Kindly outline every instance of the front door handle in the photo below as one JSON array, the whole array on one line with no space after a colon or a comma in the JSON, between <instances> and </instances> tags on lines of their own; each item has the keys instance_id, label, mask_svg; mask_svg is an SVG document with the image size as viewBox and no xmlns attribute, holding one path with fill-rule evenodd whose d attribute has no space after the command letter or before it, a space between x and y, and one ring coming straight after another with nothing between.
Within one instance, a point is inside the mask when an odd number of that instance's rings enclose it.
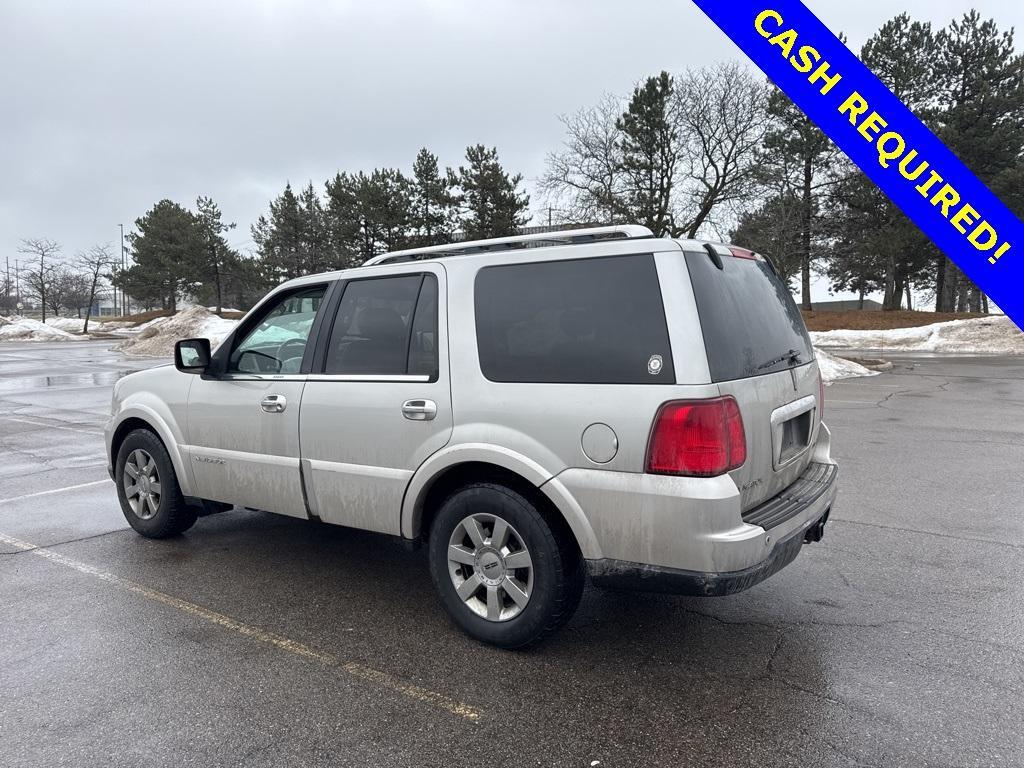
<instances>
[{"instance_id":1,"label":"front door handle","mask_svg":"<svg viewBox=\"0 0 1024 768\"><path fill-rule=\"evenodd\" d=\"M412 399L404 402L402 406L402 412L405 418L412 420L433 420L437 414L437 407L435 402L431 400L421 399Z\"/></svg>"},{"instance_id":2,"label":"front door handle","mask_svg":"<svg viewBox=\"0 0 1024 768\"><path fill-rule=\"evenodd\" d=\"M269 413L280 413L284 411L287 405L287 399L282 395L267 395L261 400L260 405L263 411Z\"/></svg>"}]
</instances>

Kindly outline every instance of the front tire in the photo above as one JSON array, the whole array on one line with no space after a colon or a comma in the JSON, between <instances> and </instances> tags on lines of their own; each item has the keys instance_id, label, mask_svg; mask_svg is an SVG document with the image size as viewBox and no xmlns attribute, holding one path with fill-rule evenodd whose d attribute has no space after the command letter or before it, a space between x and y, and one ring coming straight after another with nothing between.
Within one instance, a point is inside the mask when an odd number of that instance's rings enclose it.
<instances>
[{"instance_id":1,"label":"front tire","mask_svg":"<svg viewBox=\"0 0 1024 768\"><path fill-rule=\"evenodd\" d=\"M575 612L582 593L584 580L582 559L570 538L554 530L531 500L504 486L491 483L478 483L456 490L441 506L431 528L429 543L430 570L434 584L449 615L464 632L479 640L505 649L522 649L537 644L561 627Z\"/></svg>"},{"instance_id":2,"label":"front tire","mask_svg":"<svg viewBox=\"0 0 1024 768\"><path fill-rule=\"evenodd\" d=\"M192 526L197 520L197 511L185 503L171 460L161 440L153 432L138 428L127 435L119 448L115 466L115 482L119 501L126 519L133 529L145 537L157 539L178 535Z\"/></svg>"}]
</instances>

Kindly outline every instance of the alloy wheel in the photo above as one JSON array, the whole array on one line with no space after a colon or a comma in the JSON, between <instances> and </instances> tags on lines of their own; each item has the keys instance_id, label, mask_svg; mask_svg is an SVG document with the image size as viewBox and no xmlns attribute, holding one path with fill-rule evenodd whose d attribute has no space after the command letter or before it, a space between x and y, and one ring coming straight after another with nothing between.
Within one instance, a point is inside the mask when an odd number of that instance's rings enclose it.
<instances>
[{"instance_id":1,"label":"alloy wheel","mask_svg":"<svg viewBox=\"0 0 1024 768\"><path fill-rule=\"evenodd\" d=\"M521 535L505 520L493 514L477 513L464 518L455 528L449 540L448 553L448 571L458 596L473 613L489 621L498 622L507 621L519 615L528 604L534 585L534 570L531 556Z\"/></svg>"},{"instance_id":2,"label":"alloy wheel","mask_svg":"<svg viewBox=\"0 0 1024 768\"><path fill-rule=\"evenodd\" d=\"M125 496L130 507L136 516L142 520L149 520L157 514L160 504L161 487L159 474L153 457L143 449L135 449L128 456L125 462L123 476L123 484Z\"/></svg>"}]
</instances>

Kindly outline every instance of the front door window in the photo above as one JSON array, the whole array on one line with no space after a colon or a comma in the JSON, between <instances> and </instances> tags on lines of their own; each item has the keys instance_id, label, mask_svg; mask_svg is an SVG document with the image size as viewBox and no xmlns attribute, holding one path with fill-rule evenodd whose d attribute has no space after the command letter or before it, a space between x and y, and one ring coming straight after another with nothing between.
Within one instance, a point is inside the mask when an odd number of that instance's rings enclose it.
<instances>
[{"instance_id":1,"label":"front door window","mask_svg":"<svg viewBox=\"0 0 1024 768\"><path fill-rule=\"evenodd\" d=\"M318 285L284 295L280 300L272 304L259 322L237 342L231 354L228 369L228 373L273 374L298 373L316 314L319 309L327 287Z\"/></svg>"}]
</instances>

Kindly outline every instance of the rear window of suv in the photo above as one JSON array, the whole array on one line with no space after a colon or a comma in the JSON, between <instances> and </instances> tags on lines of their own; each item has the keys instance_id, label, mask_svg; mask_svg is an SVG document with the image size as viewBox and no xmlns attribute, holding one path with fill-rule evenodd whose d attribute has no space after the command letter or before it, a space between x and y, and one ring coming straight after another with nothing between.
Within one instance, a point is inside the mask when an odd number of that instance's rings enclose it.
<instances>
[{"instance_id":1,"label":"rear window of suv","mask_svg":"<svg viewBox=\"0 0 1024 768\"><path fill-rule=\"evenodd\" d=\"M725 256L721 258L723 269L719 269L706 252L686 252L685 257L700 317L712 381L719 382L752 377L786 370L796 364L805 364L813 361L813 349L800 312L787 287L765 260Z\"/></svg>"},{"instance_id":2,"label":"rear window of suv","mask_svg":"<svg viewBox=\"0 0 1024 768\"><path fill-rule=\"evenodd\" d=\"M676 381L660 288L653 256L648 254L485 267L478 273L475 286L475 316L481 372L491 381L509 382L623 384L671 384Z\"/></svg>"}]
</instances>

